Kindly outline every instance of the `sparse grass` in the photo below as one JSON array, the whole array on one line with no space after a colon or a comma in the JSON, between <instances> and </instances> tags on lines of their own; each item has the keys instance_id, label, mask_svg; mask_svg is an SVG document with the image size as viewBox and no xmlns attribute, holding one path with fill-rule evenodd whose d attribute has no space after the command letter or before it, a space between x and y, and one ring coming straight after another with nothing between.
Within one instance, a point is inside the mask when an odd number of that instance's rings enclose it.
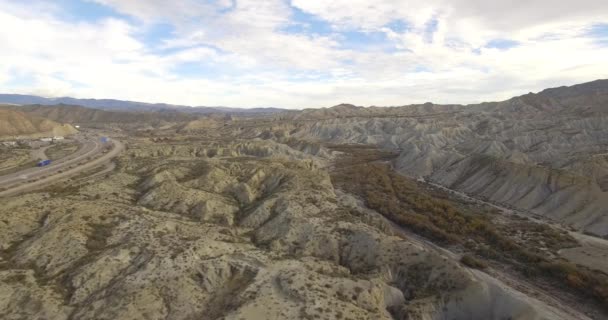
<instances>
[{"instance_id":1,"label":"sparse grass","mask_svg":"<svg viewBox=\"0 0 608 320\"><path fill-rule=\"evenodd\" d=\"M26 275L21 273L17 274L14 274L4 278L3 281L6 283L22 283L25 281L26 277Z\"/></svg>"},{"instance_id":2,"label":"sparse grass","mask_svg":"<svg viewBox=\"0 0 608 320\"><path fill-rule=\"evenodd\" d=\"M0 175L5 175L13 173L29 168L33 167L37 164L35 160L30 159L30 150L21 148L0 148Z\"/></svg>"},{"instance_id":3,"label":"sparse grass","mask_svg":"<svg viewBox=\"0 0 608 320\"><path fill-rule=\"evenodd\" d=\"M96 251L101 250L105 248L107 244L107 239L112 235L112 231L116 226L120 220L119 218L108 223L99 223L89 222L88 224L90 231L86 244L87 249L91 251Z\"/></svg>"},{"instance_id":4,"label":"sparse grass","mask_svg":"<svg viewBox=\"0 0 608 320\"><path fill-rule=\"evenodd\" d=\"M53 197L60 196L72 195L78 193L80 189L80 186L69 184L54 184L40 190L41 191L50 193Z\"/></svg>"},{"instance_id":5,"label":"sparse grass","mask_svg":"<svg viewBox=\"0 0 608 320\"><path fill-rule=\"evenodd\" d=\"M45 153L48 158L52 160L57 160L65 157L77 151L79 146L75 143L63 142L65 143L57 143L46 149Z\"/></svg>"},{"instance_id":6,"label":"sparse grass","mask_svg":"<svg viewBox=\"0 0 608 320\"><path fill-rule=\"evenodd\" d=\"M552 261L550 262L540 262L532 272L546 275L559 280L568 287L576 290L594 298L601 303L606 308L608 308L608 276L602 276L589 270L581 268L571 263L564 261Z\"/></svg>"},{"instance_id":7,"label":"sparse grass","mask_svg":"<svg viewBox=\"0 0 608 320\"><path fill-rule=\"evenodd\" d=\"M379 163L360 163L364 157L357 156L354 165L350 162L342 160L336 165L337 169L332 176L332 181L345 190L363 197L367 206L377 211L398 224L409 228L417 233L443 244L457 244L462 242L465 235L475 234L493 236L487 222L483 218L465 214L459 211L446 200L432 198L418 190L416 183L399 175L391 170L387 165Z\"/></svg>"}]
</instances>

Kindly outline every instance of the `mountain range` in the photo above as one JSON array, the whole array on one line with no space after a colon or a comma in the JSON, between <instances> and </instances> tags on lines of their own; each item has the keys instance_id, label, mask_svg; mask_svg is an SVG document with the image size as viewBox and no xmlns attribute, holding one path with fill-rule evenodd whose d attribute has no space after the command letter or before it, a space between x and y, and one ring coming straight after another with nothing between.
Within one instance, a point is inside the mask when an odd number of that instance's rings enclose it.
<instances>
[{"instance_id":1,"label":"mountain range","mask_svg":"<svg viewBox=\"0 0 608 320\"><path fill-rule=\"evenodd\" d=\"M276 108L241 108L194 106L178 105L162 103L150 103L111 99L81 99L69 97L48 98L32 95L10 94L0 94L0 103L22 105L75 105L103 110L122 111L177 111L200 114L217 113L247 113L251 114L258 113L274 113L284 111L284 109Z\"/></svg>"}]
</instances>

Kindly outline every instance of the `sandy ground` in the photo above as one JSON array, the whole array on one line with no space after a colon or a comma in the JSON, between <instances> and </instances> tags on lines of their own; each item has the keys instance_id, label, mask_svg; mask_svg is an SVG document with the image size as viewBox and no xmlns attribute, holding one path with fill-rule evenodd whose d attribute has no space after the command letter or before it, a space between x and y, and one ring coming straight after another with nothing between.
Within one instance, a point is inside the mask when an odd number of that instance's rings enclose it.
<instances>
[{"instance_id":1,"label":"sandy ground","mask_svg":"<svg viewBox=\"0 0 608 320\"><path fill-rule=\"evenodd\" d=\"M571 235L580 242L581 246L579 247L560 250L558 254L574 263L581 265L607 273L608 273L608 240L598 238L584 235L577 233L571 232Z\"/></svg>"}]
</instances>

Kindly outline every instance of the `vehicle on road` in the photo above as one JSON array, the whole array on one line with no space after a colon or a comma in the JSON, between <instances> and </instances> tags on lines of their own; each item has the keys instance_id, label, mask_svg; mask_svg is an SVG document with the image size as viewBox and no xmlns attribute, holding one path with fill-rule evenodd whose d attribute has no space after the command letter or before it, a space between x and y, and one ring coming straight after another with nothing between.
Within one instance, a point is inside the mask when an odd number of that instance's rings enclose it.
<instances>
[{"instance_id":1,"label":"vehicle on road","mask_svg":"<svg viewBox=\"0 0 608 320\"><path fill-rule=\"evenodd\" d=\"M40 167L46 166L51 164L51 160L49 159L45 159L47 160L42 160L37 163L37 166Z\"/></svg>"}]
</instances>

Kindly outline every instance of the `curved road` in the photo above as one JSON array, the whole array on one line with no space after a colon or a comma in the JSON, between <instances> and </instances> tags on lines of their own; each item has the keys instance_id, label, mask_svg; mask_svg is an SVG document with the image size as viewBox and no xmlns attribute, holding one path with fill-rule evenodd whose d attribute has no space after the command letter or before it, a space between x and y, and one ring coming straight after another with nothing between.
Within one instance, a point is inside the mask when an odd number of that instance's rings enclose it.
<instances>
[{"instance_id":1,"label":"curved road","mask_svg":"<svg viewBox=\"0 0 608 320\"><path fill-rule=\"evenodd\" d=\"M34 167L30 168L0 177L0 187L5 188L10 188L21 183L25 180L30 180L51 174L67 167L97 153L101 152L101 144L94 140L84 140L79 140L85 145L76 152L64 158L58 160L45 167Z\"/></svg>"},{"instance_id":2,"label":"curved road","mask_svg":"<svg viewBox=\"0 0 608 320\"><path fill-rule=\"evenodd\" d=\"M48 166L40 168L36 167L28 169L8 175L0 177L0 188L8 189L0 192L0 197L12 196L19 193L33 190L50 184L58 180L66 178L108 162L120 153L124 148L123 144L117 140L111 140L114 146L112 150L98 158L87 160L88 157L93 157L103 151L101 142L100 144L95 138L94 140L82 140L85 144L80 150L69 156L59 160ZM77 165L84 160L88 162L81 165Z\"/></svg>"}]
</instances>

